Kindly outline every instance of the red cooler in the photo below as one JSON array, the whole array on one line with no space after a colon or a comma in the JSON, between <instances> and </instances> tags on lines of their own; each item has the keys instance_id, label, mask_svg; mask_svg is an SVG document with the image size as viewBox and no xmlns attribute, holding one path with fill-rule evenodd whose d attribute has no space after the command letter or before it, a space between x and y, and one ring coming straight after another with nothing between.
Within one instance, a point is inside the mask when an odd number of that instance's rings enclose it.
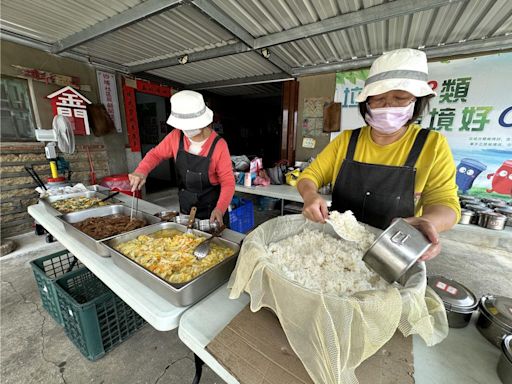
<instances>
[{"instance_id":1,"label":"red cooler","mask_svg":"<svg viewBox=\"0 0 512 384\"><path fill-rule=\"evenodd\" d=\"M128 174L118 174L104 177L101 181L100 185L109 188L113 191L119 191L127 195L132 196ZM139 189L135 194L136 197L141 198L142 196L141 192Z\"/></svg>"}]
</instances>

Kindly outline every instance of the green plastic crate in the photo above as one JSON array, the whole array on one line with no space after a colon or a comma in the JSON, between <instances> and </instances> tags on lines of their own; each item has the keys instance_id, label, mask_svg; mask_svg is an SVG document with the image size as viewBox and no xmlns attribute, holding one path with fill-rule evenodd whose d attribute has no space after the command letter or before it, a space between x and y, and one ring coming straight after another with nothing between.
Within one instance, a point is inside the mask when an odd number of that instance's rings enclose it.
<instances>
[{"instance_id":1,"label":"green plastic crate","mask_svg":"<svg viewBox=\"0 0 512 384\"><path fill-rule=\"evenodd\" d=\"M43 306L57 323L63 326L63 321L59 305L55 287L55 280L60 277L64 276L65 274L83 267L82 263L66 250L64 250L34 260L30 262L39 291Z\"/></svg>"},{"instance_id":2,"label":"green plastic crate","mask_svg":"<svg viewBox=\"0 0 512 384\"><path fill-rule=\"evenodd\" d=\"M84 356L90 360L96 360L122 342L145 325L145 321L92 273L85 268L66 275L56 281L56 289L65 329L67 335Z\"/></svg>"}]
</instances>

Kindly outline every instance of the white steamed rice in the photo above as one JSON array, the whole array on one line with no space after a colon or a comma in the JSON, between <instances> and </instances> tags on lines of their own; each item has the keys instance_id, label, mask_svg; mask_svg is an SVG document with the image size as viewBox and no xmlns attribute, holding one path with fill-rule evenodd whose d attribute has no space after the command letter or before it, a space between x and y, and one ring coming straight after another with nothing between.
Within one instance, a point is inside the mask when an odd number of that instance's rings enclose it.
<instances>
[{"instance_id":1,"label":"white steamed rice","mask_svg":"<svg viewBox=\"0 0 512 384\"><path fill-rule=\"evenodd\" d=\"M285 277L311 290L341 296L347 296L357 292L378 289L384 289L389 285L375 273L367 268L362 259L363 255L373 242L375 236L356 221L351 212L340 214L336 212L340 216L349 216L353 217L335 217L343 222L344 230L348 230L353 237L357 238L358 242L350 242L336 238L317 230L306 229L296 235L268 245L267 250L271 260L279 269Z\"/></svg>"}]
</instances>

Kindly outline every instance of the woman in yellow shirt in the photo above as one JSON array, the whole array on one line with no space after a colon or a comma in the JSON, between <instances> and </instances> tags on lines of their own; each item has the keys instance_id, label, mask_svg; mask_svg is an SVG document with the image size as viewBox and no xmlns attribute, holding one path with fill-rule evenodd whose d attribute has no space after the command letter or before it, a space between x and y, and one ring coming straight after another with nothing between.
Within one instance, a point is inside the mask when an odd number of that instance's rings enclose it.
<instances>
[{"instance_id":1,"label":"woman in yellow shirt","mask_svg":"<svg viewBox=\"0 0 512 384\"><path fill-rule=\"evenodd\" d=\"M350 209L359 221L384 229L397 217L403 217L426 235L433 244L421 259L426 260L436 256L440 251L438 232L450 229L460 218L460 209L455 180L456 170L452 155L446 139L438 132L430 131L412 123L422 114L428 103L428 99L436 95L427 83L428 72L425 52L411 49L400 49L383 54L373 63L361 94L357 98L360 112L368 125L353 131L344 131L323 150L309 167L301 175L297 187L304 200L304 215L313 221L322 222L329 216L326 203L317 190L331 181L333 186L332 209L342 212Z\"/></svg>"}]
</instances>

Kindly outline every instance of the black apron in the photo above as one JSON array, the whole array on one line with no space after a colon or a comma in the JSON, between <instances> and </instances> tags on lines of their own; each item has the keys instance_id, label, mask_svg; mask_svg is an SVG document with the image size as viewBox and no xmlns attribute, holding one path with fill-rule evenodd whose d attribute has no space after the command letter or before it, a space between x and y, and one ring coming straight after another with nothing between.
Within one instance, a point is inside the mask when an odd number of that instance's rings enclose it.
<instances>
[{"instance_id":1,"label":"black apron","mask_svg":"<svg viewBox=\"0 0 512 384\"><path fill-rule=\"evenodd\" d=\"M353 160L357 143L361 129L352 131L346 157L343 162L336 180L332 195L332 209L341 212L351 210L359 221L381 229L387 228L395 217L409 217L414 216L414 191L416 170L414 166L422 150L429 133L429 129L421 129L418 133L404 166L390 166L358 162Z\"/></svg>"},{"instance_id":2,"label":"black apron","mask_svg":"<svg viewBox=\"0 0 512 384\"><path fill-rule=\"evenodd\" d=\"M184 150L184 135L181 131L180 138L179 149L175 159L176 172L179 191L178 194L181 214L189 214L191 208L195 206L197 209L196 218L201 219L209 219L212 212L216 206L220 195L220 185L211 185L208 174L211 158L217 143L220 139L220 135L215 138L208 153L207 157L196 155L189 153Z\"/></svg>"}]
</instances>

